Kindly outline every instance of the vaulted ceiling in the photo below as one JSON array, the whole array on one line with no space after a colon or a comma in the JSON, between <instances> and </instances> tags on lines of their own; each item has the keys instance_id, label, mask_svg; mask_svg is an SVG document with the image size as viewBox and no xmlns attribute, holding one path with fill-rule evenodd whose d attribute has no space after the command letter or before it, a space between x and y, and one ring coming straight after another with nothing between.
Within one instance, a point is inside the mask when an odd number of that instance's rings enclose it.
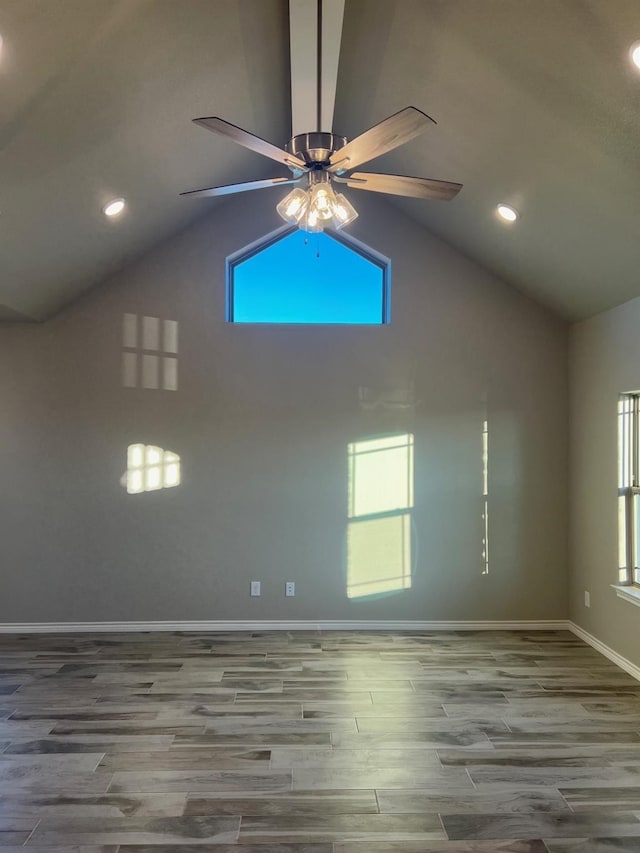
<instances>
[{"instance_id":1,"label":"vaulted ceiling","mask_svg":"<svg viewBox=\"0 0 640 853\"><path fill-rule=\"evenodd\" d=\"M389 201L471 258L570 320L585 317L639 295L640 165L640 73L629 61L629 46L640 38L639 0L346 0L333 129L350 138L410 103L434 117L439 124L405 146L375 161L375 170L461 181L464 190L449 204L395 198ZM281 146L291 135L288 0L0 0L0 320L42 320L131 260L225 201L179 198L182 190L275 175L273 163L192 125L194 116L218 115ZM500 200L516 206L522 217L511 227L497 221L494 210ZM125 214L111 221L102 216L104 202L119 195L128 199ZM282 190L270 189L275 204Z\"/></svg>"}]
</instances>

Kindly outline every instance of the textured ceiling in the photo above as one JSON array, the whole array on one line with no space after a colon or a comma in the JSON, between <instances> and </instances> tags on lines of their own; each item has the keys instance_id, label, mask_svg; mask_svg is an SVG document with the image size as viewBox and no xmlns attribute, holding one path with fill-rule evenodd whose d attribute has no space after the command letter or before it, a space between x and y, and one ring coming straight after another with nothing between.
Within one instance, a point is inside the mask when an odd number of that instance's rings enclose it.
<instances>
[{"instance_id":1,"label":"textured ceiling","mask_svg":"<svg viewBox=\"0 0 640 853\"><path fill-rule=\"evenodd\" d=\"M465 188L451 204L396 199L393 203L470 257L567 318L582 318L639 295L640 157L640 74L628 63L628 46L640 36L640 0L346 0L334 129L350 137L410 103L433 115L439 126L364 168L460 181ZM190 124L197 115L219 115L281 145L290 132L287 0L0 0L0 33L5 41L0 62L0 320L42 319L222 201L179 199L182 190L280 174L276 165ZM512 228L499 223L492 214L497 201L511 202L522 212L521 220ZM105 201L119 195L129 199L127 213L114 222L100 214Z\"/></svg>"}]
</instances>

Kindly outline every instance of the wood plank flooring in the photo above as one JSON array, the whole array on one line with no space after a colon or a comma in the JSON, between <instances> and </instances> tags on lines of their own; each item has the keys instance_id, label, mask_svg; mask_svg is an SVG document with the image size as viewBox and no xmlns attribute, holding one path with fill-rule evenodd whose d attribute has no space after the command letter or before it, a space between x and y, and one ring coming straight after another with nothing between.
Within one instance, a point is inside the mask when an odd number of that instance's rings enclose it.
<instances>
[{"instance_id":1,"label":"wood plank flooring","mask_svg":"<svg viewBox=\"0 0 640 853\"><path fill-rule=\"evenodd\" d=\"M391 633L275 633L0 636L0 853L35 848L44 853L186 853L507 853L640 853L640 684L568 632Z\"/></svg>"}]
</instances>

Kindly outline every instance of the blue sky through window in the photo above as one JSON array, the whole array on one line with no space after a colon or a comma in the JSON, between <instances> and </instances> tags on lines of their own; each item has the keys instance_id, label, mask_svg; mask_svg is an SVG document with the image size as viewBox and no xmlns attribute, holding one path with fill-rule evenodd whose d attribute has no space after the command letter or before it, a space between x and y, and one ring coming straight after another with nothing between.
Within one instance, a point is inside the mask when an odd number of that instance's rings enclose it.
<instances>
[{"instance_id":1,"label":"blue sky through window","mask_svg":"<svg viewBox=\"0 0 640 853\"><path fill-rule=\"evenodd\" d=\"M231 270L229 318L236 323L331 324L381 324L386 321L385 270L383 266L368 259L353 249L324 233L312 234L296 230L257 253L232 265Z\"/></svg>"}]
</instances>

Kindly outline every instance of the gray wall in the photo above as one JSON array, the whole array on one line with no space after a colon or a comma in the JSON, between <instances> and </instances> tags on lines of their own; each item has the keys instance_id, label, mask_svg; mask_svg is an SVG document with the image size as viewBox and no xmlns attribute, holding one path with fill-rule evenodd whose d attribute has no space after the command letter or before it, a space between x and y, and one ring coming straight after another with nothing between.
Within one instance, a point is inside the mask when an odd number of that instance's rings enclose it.
<instances>
[{"instance_id":1,"label":"gray wall","mask_svg":"<svg viewBox=\"0 0 640 853\"><path fill-rule=\"evenodd\" d=\"M571 412L571 472L570 489L571 521L571 588L570 611L572 620L623 656L640 666L640 609L616 596L610 585L617 582L618 550L617 503L617 401L619 393L640 389L640 298L576 325L571 330L570 360ZM591 592L591 608L584 606L584 590Z\"/></svg>"},{"instance_id":2,"label":"gray wall","mask_svg":"<svg viewBox=\"0 0 640 853\"><path fill-rule=\"evenodd\" d=\"M567 617L566 515L567 329L561 322L430 235L386 203L362 194L357 198L361 216L351 233L393 260L392 323L386 327L238 327L224 322L224 257L278 226L272 193L232 199L195 226L42 326L0 329L1 440L3 467L0 513L3 569L0 622L55 621L234 619L551 619ZM374 600L349 601L345 596L346 456L349 441L400 428L415 433L415 527L418 544L413 589ZM120 366L123 311L180 321L180 388L176 393L121 388ZM121 484L127 445L139 441L173 450L183 457L183 484L177 489L129 496ZM358 386L379 387L413 379L420 404L415 414L359 409ZM490 574L481 577L480 436L484 400L488 405L490 440ZM262 580L263 597L249 598L249 580ZM284 580L297 581L297 598L284 599Z\"/></svg>"}]
</instances>

